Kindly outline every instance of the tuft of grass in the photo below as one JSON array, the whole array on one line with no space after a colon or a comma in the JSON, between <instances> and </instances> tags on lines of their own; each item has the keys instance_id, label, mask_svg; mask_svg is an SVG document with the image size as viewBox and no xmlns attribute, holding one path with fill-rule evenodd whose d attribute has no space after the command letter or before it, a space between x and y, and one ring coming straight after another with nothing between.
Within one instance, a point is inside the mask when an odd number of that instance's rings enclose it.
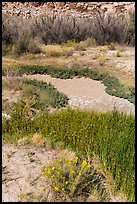
<instances>
[{"instance_id":1,"label":"tuft of grass","mask_svg":"<svg viewBox=\"0 0 137 204\"><path fill-rule=\"evenodd\" d=\"M64 44L69 47L72 46L73 46L77 43L76 39L73 39L69 40Z\"/></svg>"},{"instance_id":2,"label":"tuft of grass","mask_svg":"<svg viewBox=\"0 0 137 204\"><path fill-rule=\"evenodd\" d=\"M7 76L7 78L6 79L2 79L2 89L5 90L12 90L17 91L21 90L22 85L22 81L21 83L20 79L16 78L12 78L11 80L11 78Z\"/></svg>"},{"instance_id":3,"label":"tuft of grass","mask_svg":"<svg viewBox=\"0 0 137 204\"><path fill-rule=\"evenodd\" d=\"M88 47L93 47L97 45L96 41L94 41L96 40L90 37L89 37L85 39L84 42L85 46Z\"/></svg>"},{"instance_id":4,"label":"tuft of grass","mask_svg":"<svg viewBox=\"0 0 137 204\"><path fill-rule=\"evenodd\" d=\"M116 56L117 57L121 57L122 55L120 51L118 50L117 49Z\"/></svg>"},{"instance_id":5,"label":"tuft of grass","mask_svg":"<svg viewBox=\"0 0 137 204\"><path fill-rule=\"evenodd\" d=\"M28 137L24 137L20 139L17 141L17 143L19 146L23 146L29 144L30 142L29 138Z\"/></svg>"},{"instance_id":6,"label":"tuft of grass","mask_svg":"<svg viewBox=\"0 0 137 204\"><path fill-rule=\"evenodd\" d=\"M108 47L106 46L102 46L100 49L100 51L104 52L108 51Z\"/></svg>"},{"instance_id":7,"label":"tuft of grass","mask_svg":"<svg viewBox=\"0 0 137 204\"><path fill-rule=\"evenodd\" d=\"M68 48L64 46L63 48L62 46L62 55L66 57L69 57L73 55L74 49L72 48Z\"/></svg>"},{"instance_id":8,"label":"tuft of grass","mask_svg":"<svg viewBox=\"0 0 137 204\"><path fill-rule=\"evenodd\" d=\"M43 139L45 139L42 134L35 133L32 137L31 142L33 145L39 146L43 146L45 142L45 140Z\"/></svg>"},{"instance_id":9,"label":"tuft of grass","mask_svg":"<svg viewBox=\"0 0 137 204\"><path fill-rule=\"evenodd\" d=\"M102 56L100 56L98 60L99 60L100 67L101 66L105 65L105 58Z\"/></svg>"},{"instance_id":10,"label":"tuft of grass","mask_svg":"<svg viewBox=\"0 0 137 204\"><path fill-rule=\"evenodd\" d=\"M57 143L56 141L55 148L57 150L63 150L64 148L64 143L62 141L58 141Z\"/></svg>"},{"instance_id":11,"label":"tuft of grass","mask_svg":"<svg viewBox=\"0 0 137 204\"><path fill-rule=\"evenodd\" d=\"M115 50L116 48L115 47L115 43L111 43L107 45L108 49L111 50Z\"/></svg>"},{"instance_id":12,"label":"tuft of grass","mask_svg":"<svg viewBox=\"0 0 137 204\"><path fill-rule=\"evenodd\" d=\"M74 45L73 46L76 52L77 51L85 51L87 47L87 45L82 41L78 43L77 43Z\"/></svg>"}]
</instances>

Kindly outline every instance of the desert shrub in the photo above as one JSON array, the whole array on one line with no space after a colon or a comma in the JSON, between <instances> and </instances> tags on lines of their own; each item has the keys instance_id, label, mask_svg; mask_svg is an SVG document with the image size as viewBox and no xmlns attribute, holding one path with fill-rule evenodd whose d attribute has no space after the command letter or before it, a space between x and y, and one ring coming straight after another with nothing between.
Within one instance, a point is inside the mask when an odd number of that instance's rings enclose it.
<instances>
[{"instance_id":1,"label":"desert shrub","mask_svg":"<svg viewBox=\"0 0 137 204\"><path fill-rule=\"evenodd\" d=\"M30 34L31 31L30 30L32 24L30 23L33 23L28 20L29 19L24 19L20 17L16 18L18 17L11 16L6 14L2 14L2 41L6 43L7 44L14 44L18 39L20 35L21 34L26 31L26 33Z\"/></svg>"},{"instance_id":2,"label":"desert shrub","mask_svg":"<svg viewBox=\"0 0 137 204\"><path fill-rule=\"evenodd\" d=\"M28 52L28 47L30 38L27 33L24 33L20 36L19 37L18 41L15 42L13 50L16 55L20 55L26 52Z\"/></svg>"},{"instance_id":3,"label":"desert shrub","mask_svg":"<svg viewBox=\"0 0 137 204\"><path fill-rule=\"evenodd\" d=\"M13 51L15 55L20 55L27 52L34 54L37 54L41 52L41 50L37 44L34 39L32 39L31 35L30 35L26 33L21 33L23 34L19 37L18 41L15 42Z\"/></svg>"},{"instance_id":4,"label":"desert shrub","mask_svg":"<svg viewBox=\"0 0 137 204\"><path fill-rule=\"evenodd\" d=\"M87 20L83 18L79 18L76 16L69 16L65 14L63 15L61 15L53 13L50 13L39 16L36 20L35 18L34 27L34 33L40 37L43 41L45 44L50 43L63 43L73 39L79 42L79 41L84 40L89 31L89 24Z\"/></svg>"},{"instance_id":5,"label":"desert shrub","mask_svg":"<svg viewBox=\"0 0 137 204\"><path fill-rule=\"evenodd\" d=\"M2 36L3 50L3 54L6 54L7 52L4 48L5 45L8 46L10 45L10 51L14 52L12 53L18 55L22 54L26 52L35 53L35 54L40 53L40 49L34 40L33 41L34 37L32 30L32 23L33 21L28 19L24 19L20 17L15 18L14 16L11 16L4 14L2 16ZM12 48L13 45L13 50Z\"/></svg>"},{"instance_id":6,"label":"desert shrub","mask_svg":"<svg viewBox=\"0 0 137 204\"><path fill-rule=\"evenodd\" d=\"M86 200L93 190L98 189L99 191L99 186L102 190L103 191L98 193L100 194L102 193L102 198L105 190L105 187L103 190L103 185L101 185L101 175L94 168L94 166L84 159L85 160L82 160L76 156L75 158L66 158L64 154L64 151L60 157L55 159L50 163L44 167L43 168L42 175L48 179L49 186L55 191L54 193L58 192L57 193L59 194L61 198L65 196L69 198L71 200L75 201L79 195L83 196L85 200ZM43 190L47 190L44 188L43 186Z\"/></svg>"},{"instance_id":7,"label":"desert shrub","mask_svg":"<svg viewBox=\"0 0 137 204\"><path fill-rule=\"evenodd\" d=\"M50 43L63 43L67 42L68 45L71 46L78 42L88 39L84 44L86 45L84 46L89 46L89 44L95 45L96 43L100 45L103 45L108 44L112 42L117 42L122 44L126 42L125 39L128 27L129 27L127 23L127 17L116 16L114 13L108 14L106 14L99 12L97 14L89 18L80 18L76 16L61 15L53 13L45 14L40 16L36 19L34 23L33 32L42 39L45 44ZM132 23L129 23L131 29L131 27L133 28ZM134 30L131 34L131 36L134 36ZM130 20L130 22L133 22L133 20Z\"/></svg>"},{"instance_id":8,"label":"desert shrub","mask_svg":"<svg viewBox=\"0 0 137 204\"><path fill-rule=\"evenodd\" d=\"M132 46L135 46L135 10L130 10L128 14L129 15L127 19L127 26L126 30L125 43Z\"/></svg>"},{"instance_id":9,"label":"desert shrub","mask_svg":"<svg viewBox=\"0 0 137 204\"><path fill-rule=\"evenodd\" d=\"M126 25L125 21L119 18L112 13L110 14L105 15L104 13L98 12L97 15L92 18L91 29L91 35L96 41L99 45L104 45L113 42L123 43L123 38Z\"/></svg>"},{"instance_id":10,"label":"desert shrub","mask_svg":"<svg viewBox=\"0 0 137 204\"><path fill-rule=\"evenodd\" d=\"M17 26L18 24L16 20L14 19L16 18L10 17L10 16L6 14L2 14L2 42L6 43L7 44L12 44L14 43L14 39L18 36L18 30Z\"/></svg>"},{"instance_id":11,"label":"desert shrub","mask_svg":"<svg viewBox=\"0 0 137 204\"><path fill-rule=\"evenodd\" d=\"M105 45L111 43L111 42L126 43L130 45L134 45L135 39L135 14L134 10L130 12L129 17L125 16L117 16L113 13L109 14L105 14L100 12L97 13L91 17L87 18L82 17L80 18L76 15L74 16L65 14L61 14L52 12L40 15L32 19L24 19L20 17L15 18L7 15L3 14L2 19L2 42L5 42L7 44L13 44L18 41L19 37L21 36L22 32L25 32L33 38L36 38L46 44L59 43L65 43L72 40L72 41L79 42L84 40L84 47L89 46L97 44L101 45Z\"/></svg>"}]
</instances>

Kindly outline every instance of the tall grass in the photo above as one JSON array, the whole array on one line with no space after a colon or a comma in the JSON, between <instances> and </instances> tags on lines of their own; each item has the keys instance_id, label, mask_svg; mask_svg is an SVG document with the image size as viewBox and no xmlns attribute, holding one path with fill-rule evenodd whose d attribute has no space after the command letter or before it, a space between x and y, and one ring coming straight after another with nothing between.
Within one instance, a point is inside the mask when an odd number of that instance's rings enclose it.
<instances>
[{"instance_id":1,"label":"tall grass","mask_svg":"<svg viewBox=\"0 0 137 204\"><path fill-rule=\"evenodd\" d=\"M95 154L99 156L105 167L109 171L110 171L115 181L116 190L122 189L128 196L129 200L134 201L134 194L135 182L134 184L135 176L135 140L134 136L135 132L135 120L134 116L120 113L114 110L114 111L105 113L87 112L78 109L74 110L69 108L67 109L58 111L51 113L53 114L46 113L40 116L32 121L21 114L21 110L15 110L10 120L3 120L2 128L3 132L3 141L16 141L20 137L24 137L24 135L28 135L28 136L37 132L43 135L48 138L52 139L53 143L59 142L59 141L63 142L66 147L75 150L78 154L91 157Z\"/></svg>"}]
</instances>

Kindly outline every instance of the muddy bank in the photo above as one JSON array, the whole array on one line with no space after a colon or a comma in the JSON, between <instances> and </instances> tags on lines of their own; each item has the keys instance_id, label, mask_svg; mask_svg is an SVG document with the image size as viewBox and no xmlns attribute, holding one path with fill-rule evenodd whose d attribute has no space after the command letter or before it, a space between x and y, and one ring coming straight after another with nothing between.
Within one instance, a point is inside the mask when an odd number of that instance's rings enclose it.
<instances>
[{"instance_id":1,"label":"muddy bank","mask_svg":"<svg viewBox=\"0 0 137 204\"><path fill-rule=\"evenodd\" d=\"M122 112L130 114L134 114L135 112L135 106L126 99L121 98L113 96L110 95L105 92L105 86L99 81L94 80L87 78L81 78L65 79L67 80L53 78L47 75L42 75L39 74L35 75L24 75L24 77L31 79L35 79L44 81L53 85L61 92L65 93L69 98L69 104L73 107L89 108L92 109L103 112L113 110L114 107L118 110Z\"/></svg>"}]
</instances>

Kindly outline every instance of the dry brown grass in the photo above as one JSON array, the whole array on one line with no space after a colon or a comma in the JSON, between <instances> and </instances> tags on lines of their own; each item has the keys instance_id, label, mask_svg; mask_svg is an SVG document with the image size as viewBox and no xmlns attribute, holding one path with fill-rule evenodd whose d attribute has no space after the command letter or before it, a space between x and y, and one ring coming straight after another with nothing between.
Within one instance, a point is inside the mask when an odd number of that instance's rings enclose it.
<instances>
[{"instance_id":1,"label":"dry brown grass","mask_svg":"<svg viewBox=\"0 0 137 204\"><path fill-rule=\"evenodd\" d=\"M28 137L24 137L20 139L19 139L17 143L19 146L23 146L29 144L30 141L29 141Z\"/></svg>"},{"instance_id":2,"label":"dry brown grass","mask_svg":"<svg viewBox=\"0 0 137 204\"><path fill-rule=\"evenodd\" d=\"M7 78L2 79L2 90L9 90L12 92L10 93L15 93L16 91L20 91L22 86L22 85L21 81L17 78L12 78L14 77L11 78L7 76L5 77Z\"/></svg>"},{"instance_id":3,"label":"dry brown grass","mask_svg":"<svg viewBox=\"0 0 137 204\"><path fill-rule=\"evenodd\" d=\"M68 57L73 55L74 48L70 47L68 47L65 45L45 45L47 46L41 45L42 52L45 53L46 56L50 58L51 57L60 57L64 56Z\"/></svg>"},{"instance_id":4,"label":"dry brown grass","mask_svg":"<svg viewBox=\"0 0 137 204\"><path fill-rule=\"evenodd\" d=\"M65 159L74 160L76 155L76 153L71 151L67 149L63 149L61 150L60 151L60 155L58 156L62 159Z\"/></svg>"},{"instance_id":5,"label":"dry brown grass","mask_svg":"<svg viewBox=\"0 0 137 204\"><path fill-rule=\"evenodd\" d=\"M43 146L45 142L45 139L42 134L36 133L35 133L32 138L31 141L33 145L38 146Z\"/></svg>"},{"instance_id":6,"label":"dry brown grass","mask_svg":"<svg viewBox=\"0 0 137 204\"><path fill-rule=\"evenodd\" d=\"M80 50L76 51L75 48L76 43L72 42L71 46L67 44L55 45L41 45L41 47L43 54L30 54L22 55L21 57L15 58L11 56L4 56L2 59L2 66L8 68L8 67L24 65L40 65L44 66L51 65L55 66L72 68L75 67L80 69L83 68L87 67L92 68L97 68L101 70L102 71L108 71L109 74L113 75L118 78L121 82L127 84L134 85L135 81L133 77L130 73L126 73L123 69L116 69L114 61L115 61L119 59L124 61L125 60L129 59L134 60L134 56L129 53L133 53L133 48L125 46L115 45L116 50L111 55L107 53L111 52L109 51L107 46L93 46L87 47L85 51ZM119 52L117 56L117 51L120 51L121 57L119 57L118 58Z\"/></svg>"},{"instance_id":7,"label":"dry brown grass","mask_svg":"<svg viewBox=\"0 0 137 204\"><path fill-rule=\"evenodd\" d=\"M101 52L107 52L108 51L108 47L106 46L101 46L100 49Z\"/></svg>"},{"instance_id":8,"label":"dry brown grass","mask_svg":"<svg viewBox=\"0 0 137 204\"><path fill-rule=\"evenodd\" d=\"M56 148L55 146L56 150L63 150L64 149L64 145L62 141L58 141L57 143L56 141Z\"/></svg>"},{"instance_id":9,"label":"dry brown grass","mask_svg":"<svg viewBox=\"0 0 137 204\"><path fill-rule=\"evenodd\" d=\"M100 66L104 66L105 64L105 60L104 56L100 56L98 60L99 60L99 62Z\"/></svg>"}]
</instances>

